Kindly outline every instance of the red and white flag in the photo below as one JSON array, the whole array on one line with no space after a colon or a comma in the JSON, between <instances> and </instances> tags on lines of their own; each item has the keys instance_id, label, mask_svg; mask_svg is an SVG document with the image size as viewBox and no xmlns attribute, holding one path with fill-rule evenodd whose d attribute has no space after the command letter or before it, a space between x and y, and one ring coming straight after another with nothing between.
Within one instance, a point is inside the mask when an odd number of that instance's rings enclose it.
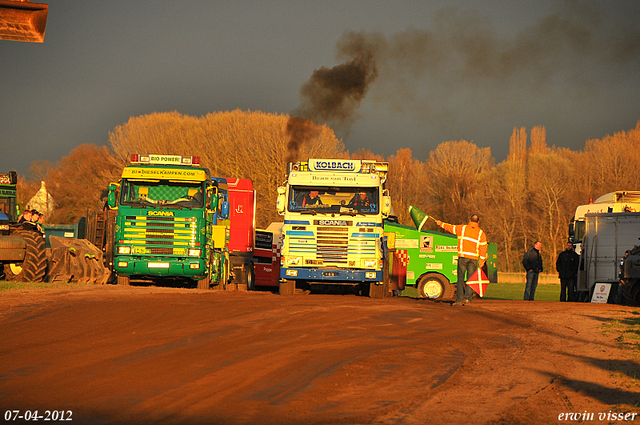
<instances>
[{"instance_id":1,"label":"red and white flag","mask_svg":"<svg viewBox=\"0 0 640 425\"><path fill-rule=\"evenodd\" d=\"M407 250L398 249L394 252L393 263L392 280L397 281L397 286L399 290L404 290L406 285L406 281L407 267L409 263L409 258Z\"/></svg>"},{"instance_id":2,"label":"red and white flag","mask_svg":"<svg viewBox=\"0 0 640 425\"><path fill-rule=\"evenodd\" d=\"M481 297L483 297L490 282L487 277L485 273L481 269L477 269L477 271L467 280L466 284L470 286L473 290L475 292Z\"/></svg>"}]
</instances>

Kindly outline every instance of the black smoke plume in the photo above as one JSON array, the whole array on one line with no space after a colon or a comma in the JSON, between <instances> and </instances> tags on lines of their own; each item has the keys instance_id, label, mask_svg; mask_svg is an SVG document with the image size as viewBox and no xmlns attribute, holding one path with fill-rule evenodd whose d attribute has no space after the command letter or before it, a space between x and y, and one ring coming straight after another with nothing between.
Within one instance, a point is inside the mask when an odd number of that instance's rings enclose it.
<instances>
[{"instance_id":1,"label":"black smoke plume","mask_svg":"<svg viewBox=\"0 0 640 425\"><path fill-rule=\"evenodd\" d=\"M434 17L433 30L411 28L388 37L378 32L346 32L337 43L338 59L342 64L329 68L322 67L314 71L310 79L301 88L301 104L293 114L295 124L310 120L320 124L328 124L348 135L350 127L357 118L357 110L365 97L370 93L378 104L384 104L394 111L412 116L433 126L448 126L458 121L458 116L480 115L486 119L494 116L507 115L522 102L535 101L541 90L553 91L555 87L561 87L572 96L585 96L613 72L634 72L640 63L640 7L632 7L633 13L599 9L600 2L569 0L558 4L558 11L541 19L530 27L523 27L511 38L500 36L493 30L490 20L475 11L461 11L455 8L443 8ZM305 139L294 142L297 149Z\"/></svg>"}]
</instances>

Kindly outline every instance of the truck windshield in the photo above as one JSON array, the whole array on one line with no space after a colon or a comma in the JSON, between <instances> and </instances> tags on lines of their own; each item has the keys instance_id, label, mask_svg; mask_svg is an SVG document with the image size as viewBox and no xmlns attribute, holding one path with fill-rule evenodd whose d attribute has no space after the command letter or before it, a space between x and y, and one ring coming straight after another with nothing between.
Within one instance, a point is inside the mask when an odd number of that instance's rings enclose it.
<instances>
[{"instance_id":1,"label":"truck windshield","mask_svg":"<svg viewBox=\"0 0 640 425\"><path fill-rule=\"evenodd\" d=\"M586 223L583 218L582 220L578 220L573 223L573 234L571 240L574 243L581 243L585 233L586 229Z\"/></svg>"},{"instance_id":2,"label":"truck windshield","mask_svg":"<svg viewBox=\"0 0 640 425\"><path fill-rule=\"evenodd\" d=\"M364 214L365 215L374 215L379 213L379 187L328 187L306 186L292 186L290 189L288 210L291 212L297 212L314 214L323 213L336 213L348 215Z\"/></svg>"},{"instance_id":3,"label":"truck windshield","mask_svg":"<svg viewBox=\"0 0 640 425\"><path fill-rule=\"evenodd\" d=\"M152 181L124 179L121 187L121 204L133 206L160 206L190 208L202 208L204 204L204 182L177 182L166 180Z\"/></svg>"}]
</instances>

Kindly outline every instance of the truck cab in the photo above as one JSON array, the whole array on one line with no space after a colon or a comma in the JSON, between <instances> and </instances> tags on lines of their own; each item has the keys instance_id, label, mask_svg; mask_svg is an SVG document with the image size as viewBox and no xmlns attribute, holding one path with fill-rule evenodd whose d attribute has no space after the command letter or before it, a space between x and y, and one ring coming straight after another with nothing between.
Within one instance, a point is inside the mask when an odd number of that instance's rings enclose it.
<instances>
[{"instance_id":1,"label":"truck cab","mask_svg":"<svg viewBox=\"0 0 640 425\"><path fill-rule=\"evenodd\" d=\"M117 211L114 225L113 266L119 284L128 285L132 277L149 279L169 277L181 277L198 282L198 288L207 289L213 284L226 283L228 262L226 247L228 228L228 205L224 197L226 183L214 184L208 169L200 167L199 157L171 155L133 154L129 165L124 168L120 181L109 186L108 207Z\"/></svg>"},{"instance_id":2,"label":"truck cab","mask_svg":"<svg viewBox=\"0 0 640 425\"><path fill-rule=\"evenodd\" d=\"M296 285L322 284L333 285L367 285L371 295L377 297L383 294L383 271L386 258L383 236L382 220L390 214L391 200L384 186L389 163L365 160L310 159L304 162L290 163L286 184L278 188L277 210L283 216L280 281L280 293L293 294Z\"/></svg>"},{"instance_id":3,"label":"truck cab","mask_svg":"<svg viewBox=\"0 0 640 425\"><path fill-rule=\"evenodd\" d=\"M576 209L574 216L569 225L569 241L573 243L575 247L576 253L580 254L582 247L582 241L585 235L586 229L586 221L585 214L603 213L640 212L640 191L615 191L603 195L599 197L593 202L583 205L579 205Z\"/></svg>"},{"instance_id":4,"label":"truck cab","mask_svg":"<svg viewBox=\"0 0 640 425\"><path fill-rule=\"evenodd\" d=\"M9 235L10 229L10 225L17 222L17 194L16 196L17 174L14 170L8 173L0 173L0 234L5 235Z\"/></svg>"}]
</instances>

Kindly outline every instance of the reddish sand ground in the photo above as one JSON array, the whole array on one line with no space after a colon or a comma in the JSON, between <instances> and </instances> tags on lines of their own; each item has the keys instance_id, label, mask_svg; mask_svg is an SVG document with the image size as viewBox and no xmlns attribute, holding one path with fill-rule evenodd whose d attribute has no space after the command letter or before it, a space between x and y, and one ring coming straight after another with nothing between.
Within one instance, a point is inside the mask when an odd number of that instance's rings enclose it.
<instances>
[{"instance_id":1,"label":"reddish sand ground","mask_svg":"<svg viewBox=\"0 0 640 425\"><path fill-rule=\"evenodd\" d=\"M530 424L561 423L560 414L594 415L583 423L621 423L598 415L613 412L637 413L631 423L640 423L639 354L617 342L623 328L602 326L613 320L637 320L640 310L627 307L593 304L480 300L467 307L407 298L372 299L353 295L320 295L284 297L267 292L218 292L156 287L121 287L106 286L19 290L0 292L0 415L10 410L72 414L73 424Z\"/></svg>"}]
</instances>

